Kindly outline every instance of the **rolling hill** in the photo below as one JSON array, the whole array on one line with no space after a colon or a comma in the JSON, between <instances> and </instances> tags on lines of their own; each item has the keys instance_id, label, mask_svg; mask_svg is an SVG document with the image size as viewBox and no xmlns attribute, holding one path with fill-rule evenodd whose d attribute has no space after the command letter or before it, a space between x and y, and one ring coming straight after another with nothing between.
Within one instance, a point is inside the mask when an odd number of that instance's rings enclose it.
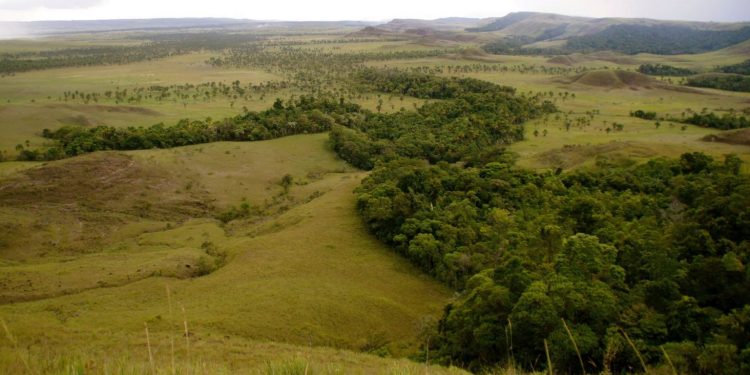
<instances>
[{"instance_id":1,"label":"rolling hill","mask_svg":"<svg viewBox=\"0 0 750 375\"><path fill-rule=\"evenodd\" d=\"M90 358L130 358L134 367L147 364L143 342L143 322L148 322L159 360L166 368L170 335L180 340L179 365L193 365L184 356L180 324L171 309L183 305L190 331L192 360L231 356L240 369L299 357L331 365L337 349L404 355L414 350L422 321L439 315L451 293L372 238L355 212L353 190L365 175L347 166L326 148L326 134L287 137L267 142L219 143L177 149L95 154L54 162L16 173L0 180L0 269L0 315L20 343L50 348L44 352L27 352L36 371L59 373L41 358L61 358L74 362L73 352ZM254 215L224 225L211 214L245 201L253 207ZM355 370L368 361L383 370L389 363L347 352L338 365ZM14 364L12 348L0 345L0 373ZM284 174L292 175L295 183L286 191L277 184ZM395 366L418 366L394 360ZM263 354L252 353L263 345Z\"/></svg>"},{"instance_id":2,"label":"rolling hill","mask_svg":"<svg viewBox=\"0 0 750 375\"><path fill-rule=\"evenodd\" d=\"M499 18L477 19L462 19L412 20L397 19L377 27L384 30L408 34L412 29L428 29L457 32L462 31L481 35L480 39L502 40L505 48L493 52L507 52L506 49L518 49L524 46L567 52L611 50L630 54L641 53L672 54L708 52L728 47L750 39L750 23L717 23L677 21L645 19L611 18L591 18L532 12L515 12ZM551 49L550 42L562 41L562 45L554 45Z\"/></svg>"},{"instance_id":3,"label":"rolling hill","mask_svg":"<svg viewBox=\"0 0 750 375\"><path fill-rule=\"evenodd\" d=\"M15 22L0 22L0 38L11 38L78 33L96 33L118 31L153 31L201 29L244 29L264 27L276 27L280 28L299 27L359 28L374 24L370 22L348 21L315 22L271 21L226 18L155 18L153 19L123 19L101 20L49 21Z\"/></svg>"},{"instance_id":4,"label":"rolling hill","mask_svg":"<svg viewBox=\"0 0 750 375\"><path fill-rule=\"evenodd\" d=\"M430 29L448 31L461 31L467 28L476 27L484 23L489 21L489 19L466 18L452 17L454 18L441 18L433 20L409 19L394 19L384 24L378 25L377 28L395 32L403 32L412 29L428 28Z\"/></svg>"}]
</instances>

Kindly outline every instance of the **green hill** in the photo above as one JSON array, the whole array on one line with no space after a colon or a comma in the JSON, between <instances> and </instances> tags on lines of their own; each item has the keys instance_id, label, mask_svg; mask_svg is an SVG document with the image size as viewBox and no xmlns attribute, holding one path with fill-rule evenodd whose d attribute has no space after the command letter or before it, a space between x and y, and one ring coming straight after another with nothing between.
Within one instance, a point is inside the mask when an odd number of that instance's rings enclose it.
<instances>
[{"instance_id":1,"label":"green hill","mask_svg":"<svg viewBox=\"0 0 750 375\"><path fill-rule=\"evenodd\" d=\"M325 146L326 134L289 137L267 142L211 144L167 150L120 153L101 153L68 159L13 174L0 181L2 257L0 283L3 296L0 315L22 347L32 346L24 355L35 366L54 366L57 361L74 361L76 355L115 367L117 358L131 358L134 367L147 364L143 324L147 321L160 363L166 365L170 337L182 344L180 306L184 306L193 348L189 359L180 351L178 363L192 366L194 361L209 361L212 366L264 366L265 362L310 355L320 363L330 363L324 349L302 349L310 345L402 355L415 350L421 325L438 317L450 295L448 289L429 279L371 237L355 213L353 190L364 175L345 166ZM253 208L252 216L223 225L211 216L240 201L242 193ZM337 364L345 368L414 366L404 362L380 360L346 353ZM0 345L0 372L19 367L12 346ZM178 210L187 199L205 203L199 211ZM293 176L294 183L286 193L278 183L285 174ZM268 343L279 341L299 345L300 349ZM28 209L33 196L40 193L44 198ZM171 308L166 292L167 286L171 292ZM29 240L30 247L16 245Z\"/></svg>"}]
</instances>

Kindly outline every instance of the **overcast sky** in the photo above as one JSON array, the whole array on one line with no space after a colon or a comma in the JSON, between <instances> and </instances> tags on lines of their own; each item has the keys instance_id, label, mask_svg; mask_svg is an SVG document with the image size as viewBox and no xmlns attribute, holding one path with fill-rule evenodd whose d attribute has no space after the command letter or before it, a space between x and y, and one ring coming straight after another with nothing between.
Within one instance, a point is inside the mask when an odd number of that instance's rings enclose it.
<instances>
[{"instance_id":1,"label":"overcast sky","mask_svg":"<svg viewBox=\"0 0 750 375\"><path fill-rule=\"evenodd\" d=\"M267 20L383 20L395 18L415 18L430 19L453 16L468 17L496 17L515 11L535 11L595 17L643 17L665 19L711 21L750 21L750 0L455 0L451 1L370 0L365 1L343 0L212 0L208 1L176 0L0 0L0 20L7 21L91 19L151 18L170 17L222 17Z\"/></svg>"}]
</instances>

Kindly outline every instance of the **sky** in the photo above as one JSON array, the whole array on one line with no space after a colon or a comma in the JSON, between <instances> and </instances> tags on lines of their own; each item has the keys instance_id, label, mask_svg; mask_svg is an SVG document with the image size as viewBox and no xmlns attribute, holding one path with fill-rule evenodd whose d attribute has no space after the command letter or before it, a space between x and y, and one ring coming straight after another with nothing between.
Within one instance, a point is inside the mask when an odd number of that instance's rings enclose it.
<instances>
[{"instance_id":1,"label":"sky","mask_svg":"<svg viewBox=\"0 0 750 375\"><path fill-rule=\"evenodd\" d=\"M750 21L750 0L464 0L458 1L433 0L429 1L389 0L369 0L365 1L345 0L212 0L208 1L178 0L0 0L0 21L111 19L189 17L219 17L264 20L352 20L383 21L395 18L412 18L431 19L443 17L499 17L513 11L534 11L593 17L641 17L662 19L706 21Z\"/></svg>"}]
</instances>

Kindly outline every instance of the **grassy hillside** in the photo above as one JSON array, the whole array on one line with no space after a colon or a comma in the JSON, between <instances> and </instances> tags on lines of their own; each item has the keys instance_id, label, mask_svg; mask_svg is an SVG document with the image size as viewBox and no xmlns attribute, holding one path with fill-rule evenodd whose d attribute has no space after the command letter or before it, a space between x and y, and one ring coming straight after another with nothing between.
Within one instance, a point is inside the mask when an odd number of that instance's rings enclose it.
<instances>
[{"instance_id":1,"label":"grassy hillside","mask_svg":"<svg viewBox=\"0 0 750 375\"><path fill-rule=\"evenodd\" d=\"M610 50L630 54L643 53L666 54L683 54L707 52L721 49L747 41L750 37L750 27L724 30L703 30L680 25L658 25L648 26L624 24L622 25L614 25L596 33L571 38L566 45L567 49L577 51L589 51Z\"/></svg>"},{"instance_id":2,"label":"grassy hillside","mask_svg":"<svg viewBox=\"0 0 750 375\"><path fill-rule=\"evenodd\" d=\"M652 61L704 71L713 69L716 59L723 61L743 61L742 55L726 50L706 54L669 56L640 54L633 57L607 53L570 55L571 65L565 73L547 72L541 69L553 69L559 65L542 56L498 56L479 60L468 58L437 58L426 60L407 60L388 62L388 66L408 69L437 70L446 75L466 76L515 87L523 93L552 92L561 114L526 124L526 140L510 145L510 149L520 154L519 164L526 167L543 168L571 167L593 164L598 156L627 157L643 160L658 156L674 157L688 151L701 151L718 157L730 153L737 153L744 161L750 161L750 150L741 146L702 142L701 138L709 134L719 134L723 132L689 125L665 122L657 129L654 122L630 117L629 112L638 109L653 111L678 118L689 109L698 112L704 109L724 113L730 109L742 110L749 107L750 94L686 87L666 78L652 78L635 72L640 64ZM576 125L576 120L589 117L595 111L589 125ZM623 131L607 132L613 123L624 124ZM577 74L575 69L586 69L584 73ZM566 121L572 125L566 128Z\"/></svg>"},{"instance_id":3,"label":"grassy hillside","mask_svg":"<svg viewBox=\"0 0 750 375\"><path fill-rule=\"evenodd\" d=\"M460 373L387 357L426 356L416 350L456 293L424 275L368 233L355 209L354 190L367 175L345 163L330 150L325 133L257 142L220 142L168 149L97 153L53 162L0 162L0 319L8 327L0 332L0 373L144 373L150 371L144 323L148 324L150 345L158 373L172 373L172 341L178 373L322 373ZM205 51L140 63L43 70L0 77L0 150L15 157L17 145L36 148L52 140L39 137L43 129L71 125L89 127L104 124L120 127L174 124L181 118L216 119L271 107L277 97L285 100L303 92L302 85L237 94L233 82L240 81L243 88L269 82L303 83L376 112L412 111L425 104L443 101L371 91L378 89L347 80L347 74L364 66L381 67L444 77L468 77L515 87L518 95L541 96L560 110L524 124L525 139L508 147L519 156L518 166L542 170L586 168L604 160L616 165L699 151L721 160L730 152L750 163L745 131L727 132L667 121L659 123L629 116L636 109L678 119L703 111L721 114L750 112L750 94L684 86L680 77L645 76L635 72L641 64L665 64L702 73L747 60L744 44L708 53L670 56L600 52L556 56L490 55L478 49L480 43L513 32L550 36L549 46L561 43L547 31L559 22L570 22L565 32L582 32L589 21L542 14L509 25L503 30L469 34L456 29L492 20L441 19L444 29L431 32L429 22L402 20L390 24L405 30L353 34L341 28L326 34L281 35L267 51L268 62L217 68L205 62L223 54ZM48 50L55 45L48 40L0 42L0 52ZM128 43L120 34L100 38L84 37L61 40L61 47ZM310 65L309 56L330 56L331 66ZM128 89L125 101L103 93ZM170 96L158 100L154 95L170 85ZM80 95L97 93L98 102Z\"/></svg>"},{"instance_id":4,"label":"grassy hillside","mask_svg":"<svg viewBox=\"0 0 750 375\"><path fill-rule=\"evenodd\" d=\"M32 145L42 145L41 131L45 128L53 129L63 125L76 125L93 126L103 124L115 126L148 126L159 122L174 123L183 118L219 118L239 113L244 105L252 110L269 107L274 98L270 97L262 99L257 95L251 101L237 100L233 107L229 98L223 97L210 99L157 101L153 99L145 99L135 103L116 103L114 99L85 103L80 100L64 100L64 92L100 93L118 90L130 90L157 85L161 86L223 82L227 84L239 80L243 85L277 81L282 77L260 71L234 69L218 70L204 63L211 55L198 53L159 60L123 65L102 66L93 68L81 67L54 69L23 73L12 76L0 77L0 131L4 135L0 140L0 150L11 152L17 144L30 140Z\"/></svg>"},{"instance_id":5,"label":"grassy hillside","mask_svg":"<svg viewBox=\"0 0 750 375\"><path fill-rule=\"evenodd\" d=\"M344 166L326 149L324 134L252 143L220 143L169 150L97 154L57 162L5 177L0 183L4 213L1 288L3 298L0 313L22 348L34 343L28 354L30 362L44 366L57 357L75 353L85 358L102 358L104 351L114 358L134 357L136 369L146 360L143 342L143 322L148 322L163 365L169 335L180 341L176 306L184 306L195 348L190 360L181 357L180 364L221 359L226 366L261 367L266 360L285 360L292 347L281 346L277 354L271 341L403 354L413 351L421 324L437 316L448 299L449 291L420 273L370 237L354 211L352 191L363 175ZM254 216L223 226L210 215L221 208L182 215L175 199L201 196L222 207L245 195L252 204L265 208ZM72 186L59 180L50 181L56 169L65 169L70 180L86 182L74 187L75 195L48 186ZM23 213L32 185L45 192L35 211ZM3 340L1 367L14 369L13 349ZM354 356L342 368L365 369L377 360ZM52 247L48 244L72 239L59 236L74 236L82 245L79 249ZM297 183L284 195L277 183L284 174L291 174ZM165 288L171 289L173 315L171 319ZM22 247L15 242L30 239L38 246ZM271 346L258 357L253 348ZM312 349L312 358L327 358ZM93 240L94 232L107 232ZM229 354L225 349L239 346ZM404 362L393 362L397 369Z\"/></svg>"}]
</instances>

